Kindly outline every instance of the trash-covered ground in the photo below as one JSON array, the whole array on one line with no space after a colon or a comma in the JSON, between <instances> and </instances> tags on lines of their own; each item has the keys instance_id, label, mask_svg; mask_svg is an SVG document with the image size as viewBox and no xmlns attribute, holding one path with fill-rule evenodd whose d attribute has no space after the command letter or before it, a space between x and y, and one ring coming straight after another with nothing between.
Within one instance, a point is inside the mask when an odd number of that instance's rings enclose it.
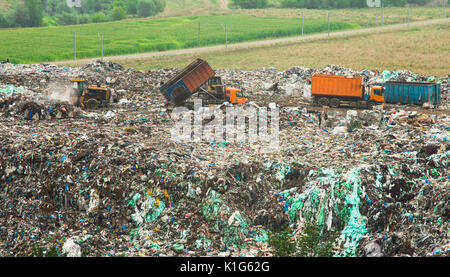
<instances>
[{"instance_id":1,"label":"trash-covered ground","mask_svg":"<svg viewBox=\"0 0 450 277\"><path fill-rule=\"evenodd\" d=\"M56 245L67 256L272 256L268 241L269 232L278 232L290 225L296 238L301 234L307 217L311 216L323 233L334 231L339 233L336 256L449 256L449 183L450 127L448 78L421 76L408 71L382 72L367 70L360 72L332 65L316 70L298 66L281 73L270 68L251 71L216 69L226 83L246 89L249 100L260 107L275 103L280 107L279 124L280 151L264 154L257 145L245 143L215 142L172 142L170 130L175 123L170 114L171 110L158 90L159 86L176 73L177 69L161 69L146 71L127 69L110 62L96 61L79 69L50 65L0 65L0 256L30 256L36 247L47 249ZM438 110L401 106L377 107L372 110L332 109L320 127L316 114L310 112L308 98L302 93L311 76L317 72L335 74L360 74L368 84L389 80L428 81L435 79L442 84L442 103ZM108 109L84 111L53 95L64 95L69 78L82 77L93 83L99 82L113 89L113 98ZM279 82L281 92L268 91L270 85Z\"/></svg>"}]
</instances>

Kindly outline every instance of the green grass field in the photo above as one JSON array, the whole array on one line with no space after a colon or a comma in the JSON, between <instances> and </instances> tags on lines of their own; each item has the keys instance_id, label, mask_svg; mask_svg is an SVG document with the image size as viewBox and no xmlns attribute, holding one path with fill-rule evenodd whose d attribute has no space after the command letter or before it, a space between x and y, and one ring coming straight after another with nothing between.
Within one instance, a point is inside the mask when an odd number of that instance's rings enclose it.
<instances>
[{"instance_id":1,"label":"green grass field","mask_svg":"<svg viewBox=\"0 0 450 277\"><path fill-rule=\"evenodd\" d=\"M220 15L212 16L197 16L155 19L151 20L134 20L80 25L36 28L6 29L0 31L0 59L9 58L12 63L28 63L74 59L74 32L76 32L77 42L77 58L97 57L101 55L101 41L98 33L103 32L105 56L189 48L198 46L198 22L200 22L200 46L225 44L225 31L224 24L227 23L228 35L228 42L232 43L270 38L291 36L300 34L300 25L298 19L286 17L267 17ZM322 19L306 19L305 24L304 34L324 32L328 30L327 20ZM331 31L358 28L357 24L332 21Z\"/></svg>"},{"instance_id":2,"label":"green grass field","mask_svg":"<svg viewBox=\"0 0 450 277\"><path fill-rule=\"evenodd\" d=\"M321 68L329 64L337 64L357 70L370 69L375 70L409 70L419 74L432 75L441 77L449 74L450 54L450 23L446 23L401 30L336 38L297 42L289 44L222 50L192 54L182 54L122 60L112 60L124 66L142 70L173 67L182 68L198 57L204 59L215 69L224 68L238 68L244 70L250 70L265 67L275 67L278 71L283 71L293 66L298 65L314 68Z\"/></svg>"},{"instance_id":3,"label":"green grass field","mask_svg":"<svg viewBox=\"0 0 450 277\"><path fill-rule=\"evenodd\" d=\"M326 19L329 11L331 20L342 22L355 23L363 27L381 26L382 10L379 8L343 9L322 10L316 9L278 9L272 8L270 9L246 10L238 10L233 12L243 15L258 16L293 17L299 18L303 12L305 18ZM443 18L443 11L442 7L411 7L409 11L410 18L410 22L417 21ZM389 7L383 9L383 24L393 24L406 23L408 19L408 9L405 7ZM447 8L446 14L448 18L450 8Z\"/></svg>"},{"instance_id":4,"label":"green grass field","mask_svg":"<svg viewBox=\"0 0 450 277\"><path fill-rule=\"evenodd\" d=\"M332 31L364 27L373 27L381 25L381 9L346 9L330 10L284 9L275 8L251 10L237 9L220 9L224 2L219 0L170 0L164 13L153 18L69 26L13 29L0 29L0 60L8 58L14 63L29 63L68 60L74 58L74 31L77 38L77 58L91 58L101 56L100 31L104 36L104 56L160 51L198 47L198 24L200 20L200 46L205 46L225 44L225 32L224 23L228 25L228 42L233 43L256 40L292 36L300 34L300 14L304 14L305 34L327 32L327 15L330 11L331 27ZM410 7L410 22L416 21L442 18L442 7ZM407 9L403 7L384 8L383 24L407 23ZM3 7L13 0L0 0Z\"/></svg>"}]
</instances>

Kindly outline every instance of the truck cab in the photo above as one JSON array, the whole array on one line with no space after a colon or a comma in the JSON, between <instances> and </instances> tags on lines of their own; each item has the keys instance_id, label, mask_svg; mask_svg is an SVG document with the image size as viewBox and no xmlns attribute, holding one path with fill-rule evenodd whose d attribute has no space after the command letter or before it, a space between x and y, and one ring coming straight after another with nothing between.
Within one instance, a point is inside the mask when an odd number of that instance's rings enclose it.
<instances>
[{"instance_id":1,"label":"truck cab","mask_svg":"<svg viewBox=\"0 0 450 277\"><path fill-rule=\"evenodd\" d=\"M369 101L373 101L377 103L384 103L384 87L376 85L377 86L372 86L370 90Z\"/></svg>"},{"instance_id":2,"label":"truck cab","mask_svg":"<svg viewBox=\"0 0 450 277\"><path fill-rule=\"evenodd\" d=\"M226 89L226 96L230 103L235 104L242 104L246 102L246 98L245 98L243 93L241 89L240 89L228 87Z\"/></svg>"},{"instance_id":3,"label":"truck cab","mask_svg":"<svg viewBox=\"0 0 450 277\"><path fill-rule=\"evenodd\" d=\"M214 96L219 99L223 99L233 104L242 104L246 102L246 99L241 89L231 87L227 87L222 84L222 81L220 76L215 76L211 78L205 83L206 90L210 92L216 95Z\"/></svg>"}]
</instances>

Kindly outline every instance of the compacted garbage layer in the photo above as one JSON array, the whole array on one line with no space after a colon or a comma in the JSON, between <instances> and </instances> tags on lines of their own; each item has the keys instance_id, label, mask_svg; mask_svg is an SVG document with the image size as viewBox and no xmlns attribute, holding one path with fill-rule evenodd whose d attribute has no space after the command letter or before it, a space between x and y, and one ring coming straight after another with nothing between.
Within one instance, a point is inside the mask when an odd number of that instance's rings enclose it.
<instances>
[{"instance_id":1,"label":"compacted garbage layer","mask_svg":"<svg viewBox=\"0 0 450 277\"><path fill-rule=\"evenodd\" d=\"M346 247L344 234L340 251L346 255L446 255L448 250L448 142L430 132L437 125L427 124L416 127L406 122L395 125L383 124L377 129L365 128L356 130L343 136L324 131L310 118L281 112L280 152L260 155L258 150L246 144L218 143L173 143L167 130L174 123L159 114L151 120L143 120L142 115L134 117L118 116L110 120L85 118L35 122L2 120L1 132L9 135L1 137L1 228L2 255L29 255L35 245L51 246L72 240L90 256L123 255L253 255L267 253L267 231L279 232L284 225L301 228L305 213L309 211L324 230L344 230L349 224L355 199L351 198L355 183L360 220L365 226L355 238L359 249ZM296 122L295 126L286 122L286 118Z\"/></svg>"},{"instance_id":2,"label":"compacted garbage layer","mask_svg":"<svg viewBox=\"0 0 450 277\"><path fill-rule=\"evenodd\" d=\"M319 128L317 116L300 107L280 108L279 151L265 154L261 146L247 143L217 142L173 142L170 131L175 123L156 88L177 70L171 69L142 72L122 68L116 64L97 61L81 69L41 65L8 65L9 74L2 75L2 84L14 85L2 94L20 94L18 86L38 94L46 87L35 81L46 75L49 79L71 77L83 72L87 77L99 74L124 100L113 103L109 109L85 112L66 104L65 109L75 111L72 117L67 115L44 117L40 120L29 120L18 107L22 100L4 107L0 119L0 256L34 256L37 248L49 249L56 246L59 251L70 256L165 256L271 256L267 241L269 232L279 232L288 225L298 238L309 214L324 234L336 231L339 235L335 256L448 256L449 184L448 161L450 148L448 143L450 118L444 113L437 120L433 116L399 109L331 112ZM61 103L35 101L43 110L53 107L55 111L62 109ZM271 76L273 69L253 71ZM251 80L241 77L239 82L253 84ZM264 96L267 92L255 89L255 93ZM273 74L283 80L285 72ZM284 98L276 95L274 103ZM15 83L16 76L24 77ZM235 70L233 79L241 71Z\"/></svg>"}]
</instances>

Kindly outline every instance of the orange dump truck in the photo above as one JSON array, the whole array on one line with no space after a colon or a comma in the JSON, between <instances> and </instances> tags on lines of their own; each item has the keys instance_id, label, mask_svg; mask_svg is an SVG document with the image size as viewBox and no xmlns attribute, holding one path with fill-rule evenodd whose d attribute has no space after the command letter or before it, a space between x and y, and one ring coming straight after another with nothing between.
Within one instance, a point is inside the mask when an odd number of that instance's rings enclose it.
<instances>
[{"instance_id":1,"label":"orange dump truck","mask_svg":"<svg viewBox=\"0 0 450 277\"><path fill-rule=\"evenodd\" d=\"M166 99L172 102L177 106L185 104L186 100L190 98L195 93L205 93L209 98L207 102L209 104L220 104L227 101L233 104L241 104L247 102L241 89L224 86L220 77L215 75L214 71L206 61L201 59L196 59L181 71L160 87L160 91Z\"/></svg>"},{"instance_id":2,"label":"orange dump truck","mask_svg":"<svg viewBox=\"0 0 450 277\"><path fill-rule=\"evenodd\" d=\"M375 86L371 87L369 93L365 94L365 88L363 82L363 78L360 76L349 77L337 75L314 74L311 79L311 94L314 103L320 106L325 106L338 107L343 104L346 104L354 106L371 108L378 103L382 103L384 100L383 93L383 87L379 86Z\"/></svg>"}]
</instances>

